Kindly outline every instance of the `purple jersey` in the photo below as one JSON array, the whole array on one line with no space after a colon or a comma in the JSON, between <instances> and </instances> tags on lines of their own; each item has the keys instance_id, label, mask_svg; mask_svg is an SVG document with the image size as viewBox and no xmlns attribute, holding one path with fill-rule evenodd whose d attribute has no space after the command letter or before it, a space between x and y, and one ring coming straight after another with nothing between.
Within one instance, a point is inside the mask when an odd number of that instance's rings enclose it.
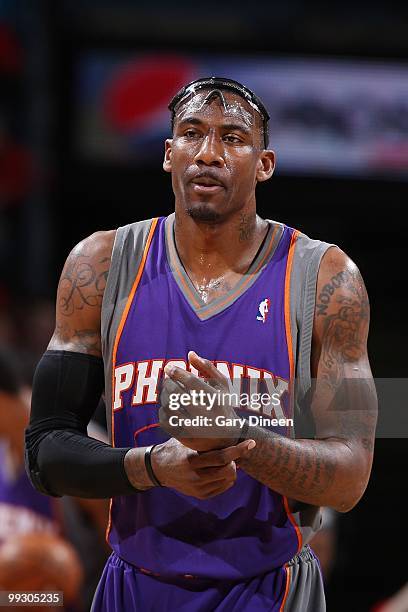
<instances>
[{"instance_id":1,"label":"purple jersey","mask_svg":"<svg viewBox=\"0 0 408 612\"><path fill-rule=\"evenodd\" d=\"M231 384L256 390L262 383L269 390L278 389L289 397L296 370L298 344L306 340L297 332L295 294L299 293L293 282L294 260L297 274L302 265L299 258L307 253L318 252L313 265L315 283L318 263L328 245L307 239L304 235L280 223L270 222L269 231L250 269L226 295L208 304L204 302L185 272L177 253L174 238L174 215L145 223L139 233L138 223L118 230L102 312L102 323L105 365L107 374L107 400L112 402L112 442L117 447L144 446L165 441L169 436L158 427L158 383L166 364L170 362L188 369L187 354L190 349L212 361L221 372L231 379ZM112 500L108 542L120 558L151 574L172 578L188 576L206 579L245 580L283 566L299 551L315 527L309 521L307 533L298 526L299 516L291 501L257 481L239 469L235 486L209 500L199 500L168 488L154 488L128 496L119 496ZM288 416L289 401L279 414L269 416Z\"/></svg>"}]
</instances>

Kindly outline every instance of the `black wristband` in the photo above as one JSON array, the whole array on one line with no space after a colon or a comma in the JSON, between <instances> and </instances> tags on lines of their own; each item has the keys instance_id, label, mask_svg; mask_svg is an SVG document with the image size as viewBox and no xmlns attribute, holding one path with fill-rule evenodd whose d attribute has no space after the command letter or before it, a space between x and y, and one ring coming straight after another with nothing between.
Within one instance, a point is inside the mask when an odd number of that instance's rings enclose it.
<instances>
[{"instance_id":1,"label":"black wristband","mask_svg":"<svg viewBox=\"0 0 408 612\"><path fill-rule=\"evenodd\" d=\"M154 448L158 444L155 444L145 448L144 460L147 473L152 483L156 486L162 487L162 485L156 477L153 470L151 463L151 454Z\"/></svg>"},{"instance_id":2,"label":"black wristband","mask_svg":"<svg viewBox=\"0 0 408 612\"><path fill-rule=\"evenodd\" d=\"M248 432L249 426L248 420L245 420L245 422L241 429L240 434L240 436L238 440L235 444L237 445L245 440L246 440L246 436Z\"/></svg>"}]
</instances>

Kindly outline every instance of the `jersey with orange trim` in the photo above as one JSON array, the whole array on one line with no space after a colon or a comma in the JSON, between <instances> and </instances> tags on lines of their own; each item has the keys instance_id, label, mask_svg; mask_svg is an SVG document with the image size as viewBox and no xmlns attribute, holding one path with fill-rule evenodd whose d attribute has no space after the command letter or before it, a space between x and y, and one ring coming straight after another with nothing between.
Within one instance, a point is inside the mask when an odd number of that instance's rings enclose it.
<instances>
[{"instance_id":1,"label":"jersey with orange trim","mask_svg":"<svg viewBox=\"0 0 408 612\"><path fill-rule=\"evenodd\" d=\"M227 295L206 305L187 275L178 256L174 236L174 215L150 222L149 232L144 225L143 252L134 225L118 230L103 308L102 328L108 399L112 409L112 443L118 447L134 446L141 447L165 441L169 436L158 427L159 382L166 364L172 362L186 369L189 349L210 360L229 378L234 389L249 396L256 391L279 392L279 405L251 408L251 414L282 419L293 417L291 391L299 357L297 346L306 341L296 319L296 309L303 307L303 302L294 303L301 294L293 284L292 276L297 274L300 264L297 241L301 246L304 235L281 223L269 222L269 231L249 270ZM115 553L123 560L154 575L170 577L191 576L207 579L245 580L283 566L293 558L313 532L318 512L309 507L312 517L307 524L308 535L299 528L299 510L285 498L239 469L237 481L231 489L211 499L199 500L167 488L156 488L112 499L109 533L109 542ZM315 285L319 260L329 244L308 240L303 252L314 263L306 268ZM280 432L291 435L291 428L281 427Z\"/></svg>"}]
</instances>

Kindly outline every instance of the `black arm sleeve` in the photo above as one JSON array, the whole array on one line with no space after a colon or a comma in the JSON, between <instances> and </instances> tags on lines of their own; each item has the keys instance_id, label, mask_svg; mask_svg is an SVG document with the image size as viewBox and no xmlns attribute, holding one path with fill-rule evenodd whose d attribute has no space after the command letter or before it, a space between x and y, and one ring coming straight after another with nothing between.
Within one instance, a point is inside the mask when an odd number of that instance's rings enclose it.
<instances>
[{"instance_id":1,"label":"black arm sleeve","mask_svg":"<svg viewBox=\"0 0 408 612\"><path fill-rule=\"evenodd\" d=\"M124 458L129 448L115 448L87 436L87 426L96 408L102 393L104 381L103 360L97 357L68 351L47 351L39 362L34 376L30 422L25 434L25 452L26 470L33 486L42 493L55 496L70 495L88 498L105 498L124 494L135 493L136 489L129 483L124 466Z\"/></svg>"}]
</instances>

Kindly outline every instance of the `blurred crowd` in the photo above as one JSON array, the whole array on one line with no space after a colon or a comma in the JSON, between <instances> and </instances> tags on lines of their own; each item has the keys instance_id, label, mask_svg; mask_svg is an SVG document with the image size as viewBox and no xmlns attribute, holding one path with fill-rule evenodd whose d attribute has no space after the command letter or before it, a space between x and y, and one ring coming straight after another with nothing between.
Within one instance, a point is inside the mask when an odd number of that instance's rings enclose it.
<instances>
[{"instance_id":1,"label":"blurred crowd","mask_svg":"<svg viewBox=\"0 0 408 612\"><path fill-rule=\"evenodd\" d=\"M88 610L100 574L108 554L108 547L105 541L105 531L108 515L108 500L79 499L70 497L52 498L41 494L32 488L24 469L24 430L28 423L31 392L29 385L22 375L18 353L3 347L0 351L0 590L52 590L64 592L67 609L79 612ZM106 441L106 434L100 426L90 423L89 434L93 437Z\"/></svg>"},{"instance_id":2,"label":"blurred crowd","mask_svg":"<svg viewBox=\"0 0 408 612\"><path fill-rule=\"evenodd\" d=\"M26 267L21 264L28 255L24 250L24 221L26 208L37 189L41 172L27 124L28 102L24 95L26 51L12 19L2 21L0 11L0 590L43 591L56 591L64 593L64 608L71 611L84 612L89 609L95 588L109 551L104 537L108 516L108 500L95 500L68 498L53 498L42 495L33 489L24 469L24 431L29 419L32 380L36 365L46 348L54 327L54 305L44 294L42 286L35 290L35 279L30 279L31 290L27 292ZM91 424L89 434L106 441L106 430L96 424Z\"/></svg>"}]
</instances>

